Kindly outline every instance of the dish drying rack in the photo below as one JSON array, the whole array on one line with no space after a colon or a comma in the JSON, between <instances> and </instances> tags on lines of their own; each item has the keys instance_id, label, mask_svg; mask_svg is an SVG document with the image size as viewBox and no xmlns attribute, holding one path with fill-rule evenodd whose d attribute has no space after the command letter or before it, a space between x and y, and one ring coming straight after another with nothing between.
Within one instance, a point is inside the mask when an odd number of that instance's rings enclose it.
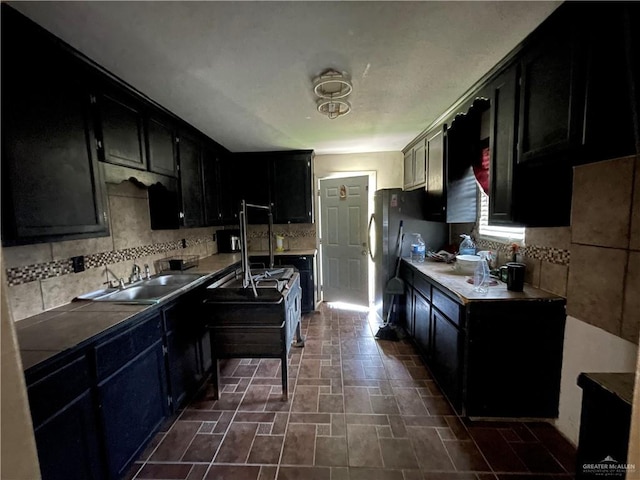
<instances>
[{"instance_id":1,"label":"dish drying rack","mask_svg":"<svg viewBox=\"0 0 640 480\"><path fill-rule=\"evenodd\" d=\"M199 262L199 257L196 255L180 255L176 256L173 256L161 259L155 262L155 267L157 272L168 271L181 271L198 266Z\"/></svg>"}]
</instances>

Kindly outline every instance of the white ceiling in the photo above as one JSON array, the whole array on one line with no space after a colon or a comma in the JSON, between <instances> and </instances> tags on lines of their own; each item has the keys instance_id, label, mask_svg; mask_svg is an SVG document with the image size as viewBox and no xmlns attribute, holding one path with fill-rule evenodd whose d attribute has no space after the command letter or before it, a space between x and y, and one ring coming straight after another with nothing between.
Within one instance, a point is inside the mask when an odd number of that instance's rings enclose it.
<instances>
[{"instance_id":1,"label":"white ceiling","mask_svg":"<svg viewBox=\"0 0 640 480\"><path fill-rule=\"evenodd\" d=\"M68 2L49 1L43 2L11 2L11 5L232 151L291 149L313 149L319 154L401 150L551 13L562 2L484 2L480 1L464 2L338 2L250 2L246 1L198 2ZM351 73L353 83L352 114L332 121L317 112L311 86L313 78L328 67Z\"/></svg>"}]
</instances>

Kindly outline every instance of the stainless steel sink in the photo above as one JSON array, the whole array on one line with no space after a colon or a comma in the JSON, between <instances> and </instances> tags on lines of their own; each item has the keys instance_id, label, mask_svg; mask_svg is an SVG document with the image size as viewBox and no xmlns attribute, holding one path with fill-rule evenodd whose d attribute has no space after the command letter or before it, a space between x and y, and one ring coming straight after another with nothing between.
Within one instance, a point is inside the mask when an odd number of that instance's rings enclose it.
<instances>
[{"instance_id":1,"label":"stainless steel sink","mask_svg":"<svg viewBox=\"0 0 640 480\"><path fill-rule=\"evenodd\" d=\"M168 286L164 285L147 285L142 284L134 286L130 286L126 288L107 295L102 297L95 298L94 301L121 302L133 302L143 304L152 304L156 303L161 299L179 289L181 285Z\"/></svg>"},{"instance_id":2,"label":"stainless steel sink","mask_svg":"<svg viewBox=\"0 0 640 480\"><path fill-rule=\"evenodd\" d=\"M162 274L160 275L145 281L143 281L144 285L172 286L176 285L180 286L189 284L201 278L201 275L195 274Z\"/></svg>"},{"instance_id":3,"label":"stainless steel sink","mask_svg":"<svg viewBox=\"0 0 640 480\"><path fill-rule=\"evenodd\" d=\"M203 275L197 274L176 274L164 273L146 280L142 280L123 289L118 289L112 288L100 290L76 297L80 300L89 300L101 302L112 302L134 304L155 304L180 289L201 279Z\"/></svg>"}]
</instances>

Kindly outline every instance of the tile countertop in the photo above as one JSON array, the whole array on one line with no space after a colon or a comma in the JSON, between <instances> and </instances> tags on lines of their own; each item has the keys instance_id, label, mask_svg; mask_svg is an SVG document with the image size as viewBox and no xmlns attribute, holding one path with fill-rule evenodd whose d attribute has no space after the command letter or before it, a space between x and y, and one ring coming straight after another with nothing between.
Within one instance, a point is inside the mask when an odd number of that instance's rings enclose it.
<instances>
[{"instance_id":1,"label":"tile countertop","mask_svg":"<svg viewBox=\"0 0 640 480\"><path fill-rule=\"evenodd\" d=\"M280 251L274 251L274 256L301 256L308 255L312 256L317 254L317 249L295 249ZM270 251L266 250L257 250L255 251L251 250L248 252L250 257L255 256L268 256Z\"/></svg>"},{"instance_id":2,"label":"tile countertop","mask_svg":"<svg viewBox=\"0 0 640 480\"><path fill-rule=\"evenodd\" d=\"M131 305L106 302L76 301L16 322L16 331L24 370L26 370L58 354L75 347L97 335L146 310L150 310L165 302L153 305ZM184 273L199 273L204 275L202 281L192 286L195 287L226 268L240 261L240 254L218 254L198 260L200 265ZM176 297L168 297L168 301Z\"/></svg>"},{"instance_id":3,"label":"tile countertop","mask_svg":"<svg viewBox=\"0 0 640 480\"><path fill-rule=\"evenodd\" d=\"M530 300L564 300L564 298L549 292L535 288L525 283L523 292L515 292L507 290L506 283L499 281L497 285L488 287L488 292L485 294L474 291L474 286L466 281L471 275L465 275L454 272L452 265L439 262L434 262L426 261L420 265L403 258L403 260L437 284L455 294L464 305L469 302L482 301Z\"/></svg>"}]
</instances>

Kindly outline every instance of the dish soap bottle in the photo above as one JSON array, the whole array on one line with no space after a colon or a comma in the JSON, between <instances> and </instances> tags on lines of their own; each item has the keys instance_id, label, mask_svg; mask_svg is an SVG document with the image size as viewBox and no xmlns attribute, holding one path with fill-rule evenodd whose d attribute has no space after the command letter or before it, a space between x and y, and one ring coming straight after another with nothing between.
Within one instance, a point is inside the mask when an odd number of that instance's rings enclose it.
<instances>
[{"instance_id":1,"label":"dish soap bottle","mask_svg":"<svg viewBox=\"0 0 640 480\"><path fill-rule=\"evenodd\" d=\"M419 233L414 233L415 238L411 245L411 261L414 263L423 263L425 259L425 255L426 249L425 243Z\"/></svg>"},{"instance_id":2,"label":"dish soap bottle","mask_svg":"<svg viewBox=\"0 0 640 480\"><path fill-rule=\"evenodd\" d=\"M463 234L459 236L464 239L463 240L460 245L459 250L459 255L476 255L476 250L475 245L471 239L470 235Z\"/></svg>"},{"instance_id":3,"label":"dish soap bottle","mask_svg":"<svg viewBox=\"0 0 640 480\"><path fill-rule=\"evenodd\" d=\"M488 292L488 288L490 280L490 272L486 257L483 253L480 259L477 263L474 273L473 284L474 282L474 291L480 293L486 294Z\"/></svg>"}]
</instances>

